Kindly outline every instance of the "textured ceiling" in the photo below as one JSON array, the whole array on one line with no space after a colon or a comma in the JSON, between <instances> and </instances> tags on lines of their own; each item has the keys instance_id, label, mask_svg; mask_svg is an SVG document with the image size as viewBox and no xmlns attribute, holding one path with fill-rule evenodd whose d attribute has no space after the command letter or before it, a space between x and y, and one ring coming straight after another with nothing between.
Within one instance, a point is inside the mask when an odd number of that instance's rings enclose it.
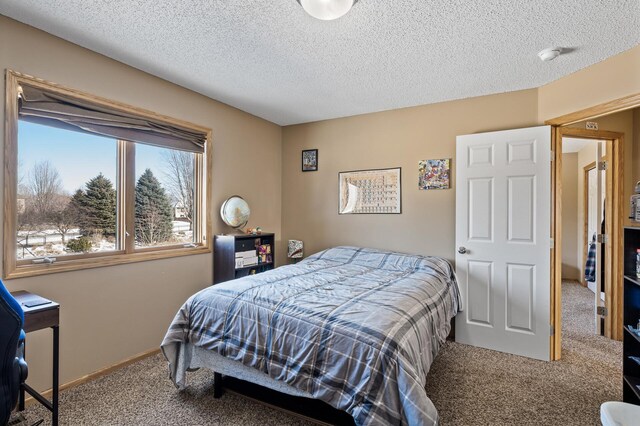
<instances>
[{"instance_id":1,"label":"textured ceiling","mask_svg":"<svg viewBox=\"0 0 640 426\"><path fill-rule=\"evenodd\" d=\"M295 0L1 0L0 13L58 36L281 125L313 121L482 95L537 87L640 44L640 2L636 0L540 0L536 1L402 0L360 0L346 16L335 21L323 22L308 16ZM557 45L574 50L551 62L543 63L537 57L538 50Z\"/></svg>"}]
</instances>

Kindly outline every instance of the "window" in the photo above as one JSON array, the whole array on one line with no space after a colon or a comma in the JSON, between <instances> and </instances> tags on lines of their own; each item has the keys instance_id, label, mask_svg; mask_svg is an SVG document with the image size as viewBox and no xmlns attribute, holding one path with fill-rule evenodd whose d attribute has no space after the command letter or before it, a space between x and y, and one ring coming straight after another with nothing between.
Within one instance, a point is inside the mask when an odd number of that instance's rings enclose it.
<instances>
[{"instance_id":1,"label":"window","mask_svg":"<svg viewBox=\"0 0 640 426\"><path fill-rule=\"evenodd\" d=\"M195 216L194 189L194 176L195 154L188 152L137 144L136 149L135 174L136 178L135 193L135 247L145 247L164 246L174 244L192 244L197 242L194 238L193 228Z\"/></svg>"},{"instance_id":2,"label":"window","mask_svg":"<svg viewBox=\"0 0 640 426\"><path fill-rule=\"evenodd\" d=\"M108 252L117 250L117 191L115 186L117 175L117 144L116 140L31 123L19 120L18 131L18 167L16 247L17 260L51 258L82 253Z\"/></svg>"},{"instance_id":3,"label":"window","mask_svg":"<svg viewBox=\"0 0 640 426\"><path fill-rule=\"evenodd\" d=\"M118 104L8 71L7 76L7 119L5 175L7 179L5 201L5 277L10 278L168 257L209 252L210 221L206 219L207 181L209 176L210 130Z\"/></svg>"}]
</instances>

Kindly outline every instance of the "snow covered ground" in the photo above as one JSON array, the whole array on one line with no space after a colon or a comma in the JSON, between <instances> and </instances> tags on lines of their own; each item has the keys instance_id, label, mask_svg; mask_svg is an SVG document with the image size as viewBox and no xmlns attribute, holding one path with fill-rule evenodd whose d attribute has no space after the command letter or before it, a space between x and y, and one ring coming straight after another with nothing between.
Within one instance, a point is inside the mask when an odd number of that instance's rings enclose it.
<instances>
[{"instance_id":1,"label":"snow covered ground","mask_svg":"<svg viewBox=\"0 0 640 426\"><path fill-rule=\"evenodd\" d=\"M18 232L17 247L17 259L22 259L39 258L49 256L61 256L69 254L79 254L65 250L66 246L62 242L62 236L57 230L45 230L35 233L31 233L22 231ZM188 243L193 241L193 233L190 229L190 223L182 221L173 221L173 227L174 239L162 245L173 244ZM100 240L92 240L92 246L90 252L100 252L113 251L117 249L115 239L111 238L103 238ZM79 229L72 229L64 235L66 242L81 236Z\"/></svg>"}]
</instances>

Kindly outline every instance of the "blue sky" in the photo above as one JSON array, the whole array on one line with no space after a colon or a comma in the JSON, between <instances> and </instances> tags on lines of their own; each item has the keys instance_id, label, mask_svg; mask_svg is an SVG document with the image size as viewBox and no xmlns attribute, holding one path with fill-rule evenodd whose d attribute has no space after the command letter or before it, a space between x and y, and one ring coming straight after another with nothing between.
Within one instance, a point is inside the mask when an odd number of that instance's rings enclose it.
<instances>
[{"instance_id":1,"label":"blue sky","mask_svg":"<svg viewBox=\"0 0 640 426\"><path fill-rule=\"evenodd\" d=\"M19 174L26 181L30 170L36 163L49 160L59 172L65 191L71 194L84 186L87 181L101 173L111 180L115 186L117 145L114 139L59 129L22 121L20 119L18 130L18 160ZM161 182L165 179L164 174L164 162L162 154L165 149L143 144L136 144L136 179L143 173L146 168L150 168L154 174Z\"/></svg>"}]
</instances>

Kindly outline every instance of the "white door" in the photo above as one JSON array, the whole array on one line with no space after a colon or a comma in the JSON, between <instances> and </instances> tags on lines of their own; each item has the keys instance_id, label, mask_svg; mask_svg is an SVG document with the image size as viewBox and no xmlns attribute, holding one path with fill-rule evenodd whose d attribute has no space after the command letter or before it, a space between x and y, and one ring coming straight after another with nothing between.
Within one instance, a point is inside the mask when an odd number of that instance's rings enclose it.
<instances>
[{"instance_id":1,"label":"white door","mask_svg":"<svg viewBox=\"0 0 640 426\"><path fill-rule=\"evenodd\" d=\"M600 169L603 162L603 153L604 141L598 141L596 151L596 196L597 204L595 214L596 220L597 234L600 235L606 233L602 228L604 204L603 183L606 171ZM602 261L603 255L603 244L601 239L596 245L595 292L594 290L595 303L594 312L595 330L595 334L600 335L602 330L601 316L598 311L598 307L604 307L604 302L601 296L603 292L601 291L604 287L602 280L605 264L604 266Z\"/></svg>"},{"instance_id":2,"label":"white door","mask_svg":"<svg viewBox=\"0 0 640 426\"><path fill-rule=\"evenodd\" d=\"M456 341L462 343L543 360L550 360L550 303L551 131L549 126L536 127L462 136L457 137L456 195L456 270L463 299L463 310L456 318Z\"/></svg>"},{"instance_id":3,"label":"white door","mask_svg":"<svg viewBox=\"0 0 640 426\"><path fill-rule=\"evenodd\" d=\"M590 244L593 236L607 233L602 227L604 221L605 205L606 170L602 170L601 164L605 162L604 158L606 145L606 141L594 141L596 145L595 167L587 172L588 184L587 238ZM602 262L603 258L604 243L596 242L595 267L594 277L596 281L591 281L587 282L589 288L593 290L595 299L594 316L594 333L600 336L602 328L601 316L598 311L598 307L605 307L605 283L601 280L605 275L607 265ZM602 241L599 236L597 241Z\"/></svg>"}]
</instances>

